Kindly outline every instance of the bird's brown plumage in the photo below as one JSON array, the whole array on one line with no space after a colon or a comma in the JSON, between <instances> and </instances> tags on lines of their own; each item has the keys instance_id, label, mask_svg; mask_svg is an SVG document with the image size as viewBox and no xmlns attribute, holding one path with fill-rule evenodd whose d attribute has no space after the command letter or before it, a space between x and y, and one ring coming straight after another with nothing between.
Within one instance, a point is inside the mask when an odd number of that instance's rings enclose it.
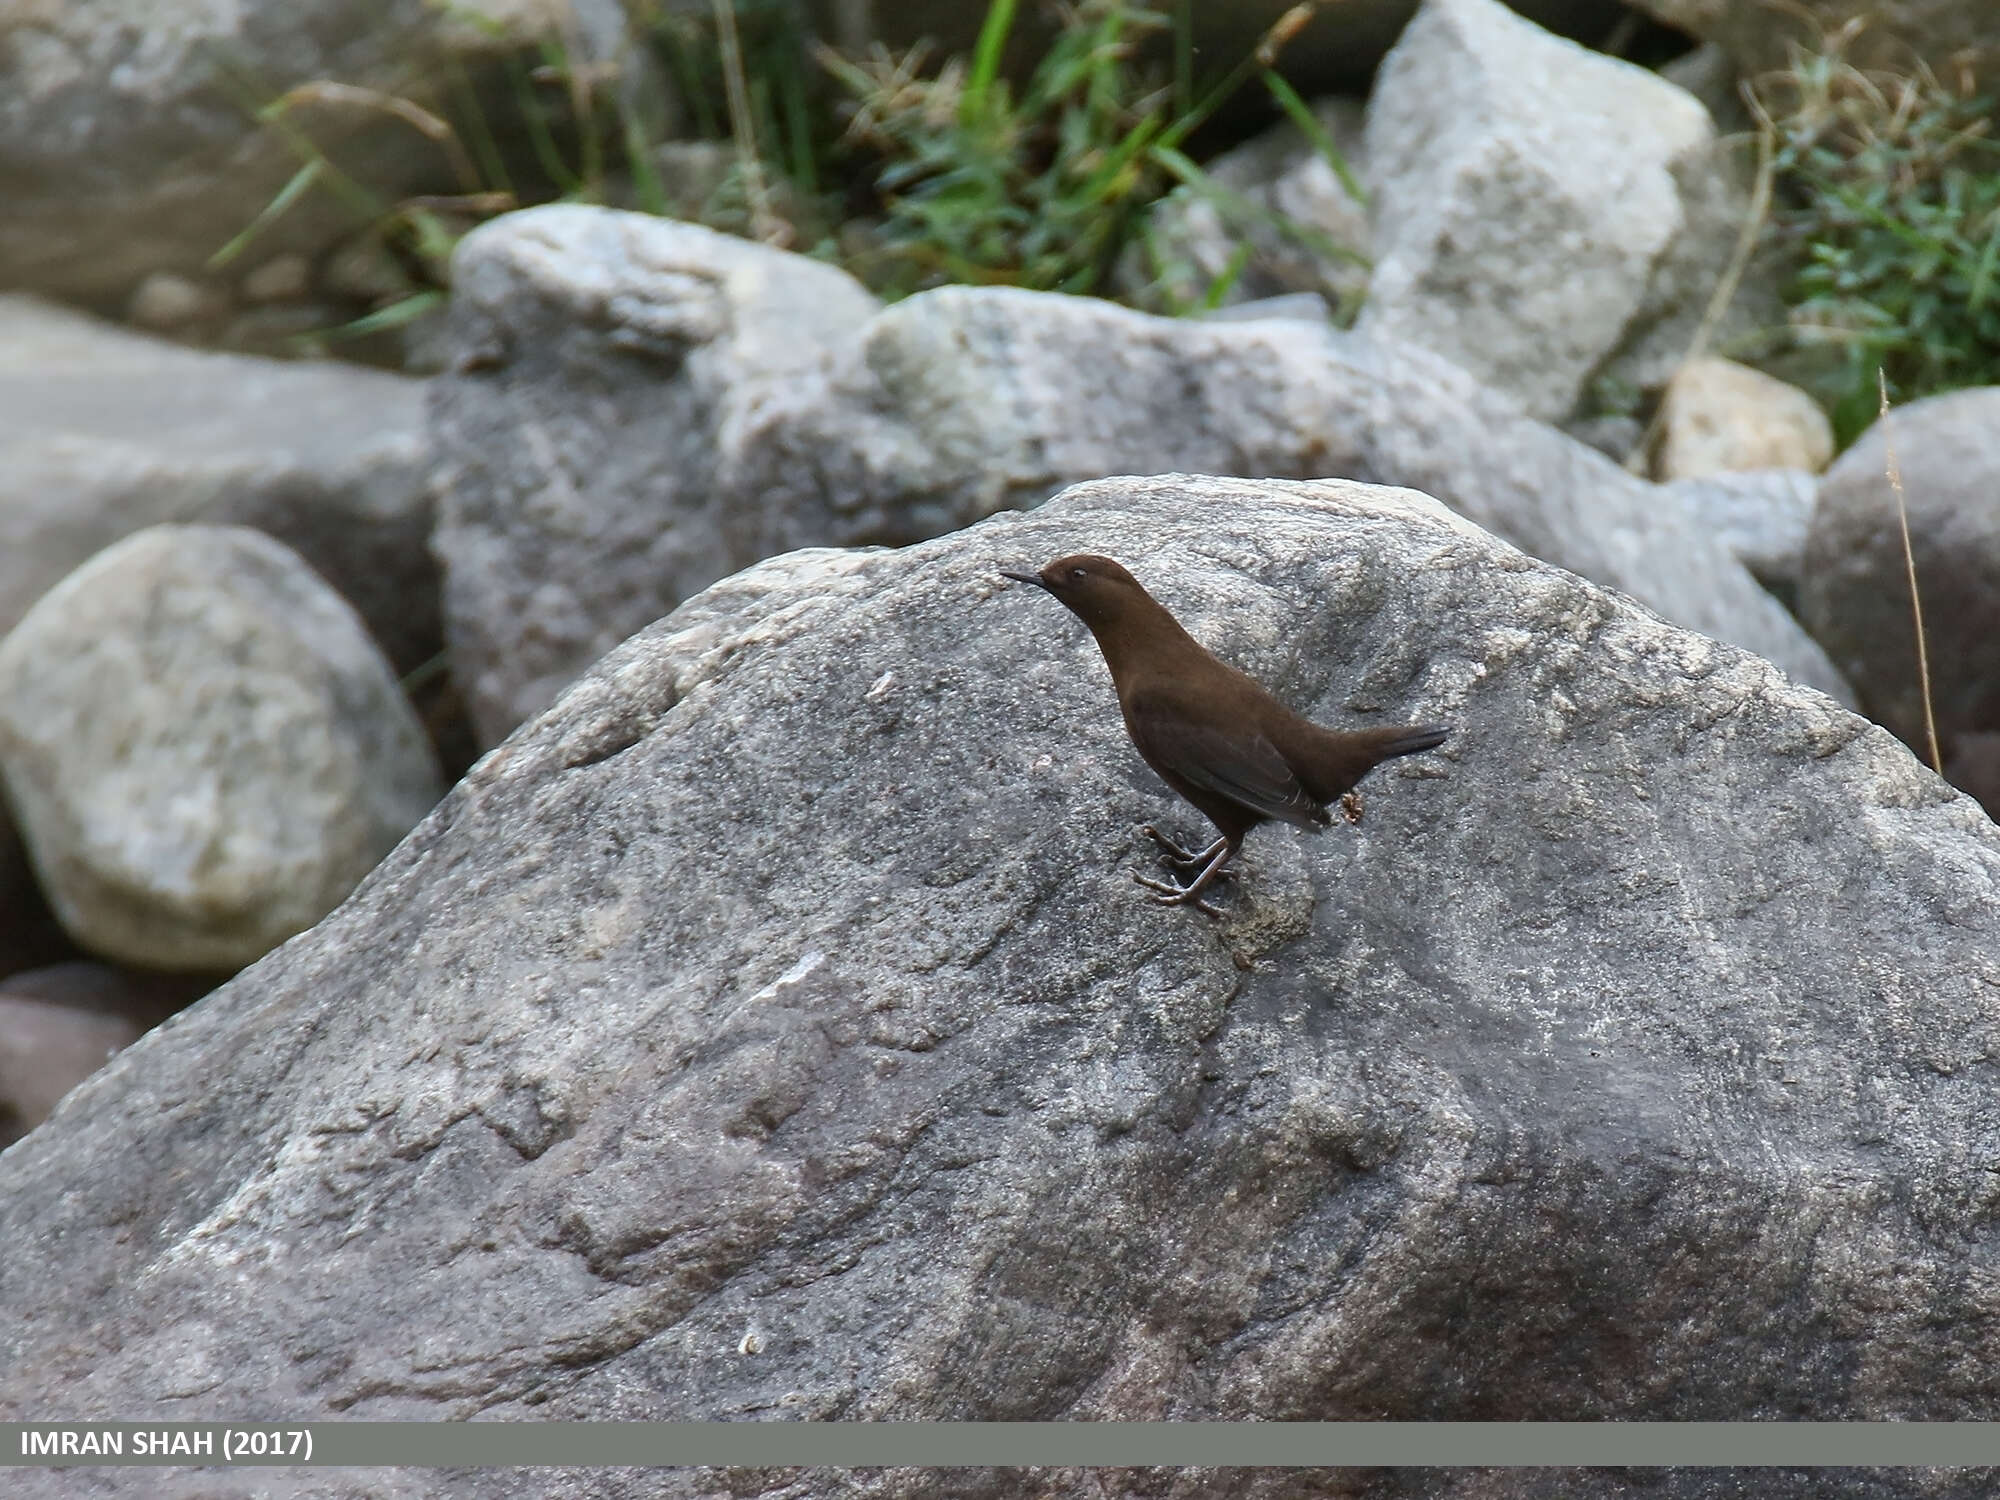
<instances>
[{"instance_id":1,"label":"bird's brown plumage","mask_svg":"<svg viewBox=\"0 0 2000 1500\"><path fill-rule=\"evenodd\" d=\"M1252 678L1209 654L1121 565L1107 557L1081 554L1056 560L1037 573L1006 571L1005 576L1046 588L1092 630L1111 672L1128 733L1139 752L1172 789L1212 820L1223 837L1197 856L1154 833L1176 864L1203 867L1186 885L1173 886L1136 876L1169 904L1192 904L1215 914L1200 897L1256 824L1275 819L1313 830L1330 822L1328 807L1348 794L1369 770L1386 759L1436 747L1449 733L1438 725L1395 725L1348 731L1323 728L1288 709Z\"/></svg>"}]
</instances>

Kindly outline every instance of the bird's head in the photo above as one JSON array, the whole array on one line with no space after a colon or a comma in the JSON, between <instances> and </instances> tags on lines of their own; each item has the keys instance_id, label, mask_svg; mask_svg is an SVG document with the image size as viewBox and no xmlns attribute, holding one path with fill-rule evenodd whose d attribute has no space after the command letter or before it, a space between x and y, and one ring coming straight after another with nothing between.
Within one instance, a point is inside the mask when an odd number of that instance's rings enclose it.
<instances>
[{"instance_id":1,"label":"bird's head","mask_svg":"<svg viewBox=\"0 0 2000 1500\"><path fill-rule=\"evenodd\" d=\"M1154 603L1144 589L1120 563L1101 555L1081 554L1060 558L1048 564L1038 573L1002 569L1002 576L1041 587L1051 593L1094 629L1111 625Z\"/></svg>"}]
</instances>

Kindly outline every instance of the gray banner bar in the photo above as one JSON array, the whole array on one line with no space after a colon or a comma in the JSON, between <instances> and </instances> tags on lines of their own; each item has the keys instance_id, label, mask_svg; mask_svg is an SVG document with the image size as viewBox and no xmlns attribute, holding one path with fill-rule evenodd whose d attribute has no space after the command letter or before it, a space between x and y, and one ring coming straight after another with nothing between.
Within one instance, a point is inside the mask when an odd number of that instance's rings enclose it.
<instances>
[{"instance_id":1,"label":"gray banner bar","mask_svg":"<svg viewBox=\"0 0 2000 1500\"><path fill-rule=\"evenodd\" d=\"M899 1467L1148 1466L1931 1466L2000 1466L2000 1423L1033 1423L711 1422L611 1423L494 1421L463 1423L0 1423L0 1465L69 1465L610 1466Z\"/></svg>"}]
</instances>

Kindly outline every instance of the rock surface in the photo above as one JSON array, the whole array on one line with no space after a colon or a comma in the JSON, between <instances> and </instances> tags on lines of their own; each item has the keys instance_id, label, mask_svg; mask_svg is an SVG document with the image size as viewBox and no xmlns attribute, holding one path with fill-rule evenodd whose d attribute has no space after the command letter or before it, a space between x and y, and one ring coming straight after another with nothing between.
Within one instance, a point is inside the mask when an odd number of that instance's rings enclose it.
<instances>
[{"instance_id":1,"label":"rock surface","mask_svg":"<svg viewBox=\"0 0 2000 1500\"><path fill-rule=\"evenodd\" d=\"M438 798L438 766L409 705L354 612L282 544L247 528L160 525L129 537L98 555L48 593L0 643L0 773L43 888L68 931L88 950L140 966L180 970L235 970L329 912Z\"/></svg>"},{"instance_id":2,"label":"rock surface","mask_svg":"<svg viewBox=\"0 0 2000 1500\"><path fill-rule=\"evenodd\" d=\"M878 311L856 284L821 264L680 225L599 209L561 206L508 216L467 237L455 263L456 372L433 383L433 431L442 460L437 548L446 570L447 628L475 722L489 744L539 708L604 649L715 578L782 550L814 544L903 543L942 534L1004 508L1035 505L1067 483L1114 473L1178 471L1303 478L1332 475L1421 488L1533 553L1635 595L1674 620L1762 652L1808 683L1846 692L1821 652L1724 549L1644 482L1481 389L1462 370L1426 352L1289 319L1234 323L1161 319L1085 299L1001 289L941 288Z\"/></svg>"},{"instance_id":3,"label":"rock surface","mask_svg":"<svg viewBox=\"0 0 2000 1500\"><path fill-rule=\"evenodd\" d=\"M360 611L398 669L406 672L442 649L437 570L427 545L433 518L421 383L392 374L332 363L307 364L190 351L24 297L0 297L0 635L46 591L96 552L140 528L170 520L242 524L269 532L300 553Z\"/></svg>"},{"instance_id":4,"label":"rock surface","mask_svg":"<svg viewBox=\"0 0 2000 1500\"><path fill-rule=\"evenodd\" d=\"M1428 0L1385 61L1369 101L1365 137L1373 199L1375 268L1360 326L1441 353L1545 420L1560 420L1578 406L1593 378L1608 370L1641 389L1660 381L1681 354L1736 239L1736 220L1708 114L1691 96L1656 75L1552 36L1492 0Z\"/></svg>"},{"instance_id":5,"label":"rock surface","mask_svg":"<svg viewBox=\"0 0 2000 1500\"><path fill-rule=\"evenodd\" d=\"M0 13L0 198L0 287L40 292L103 309L117 307L154 270L193 275L276 198L301 165L286 135L261 123L256 112L298 85L325 81L373 89L423 105L439 106L453 67L485 87L507 88L498 56L555 40L578 62L624 57L625 18L616 0L458 0L447 10L424 0L251 0L193 6L160 0L94 0L87 4L17 0ZM293 113L289 120L341 170L388 203L421 192L464 192L467 186L440 148L382 109L324 104ZM340 194L316 190L298 199L257 242L259 257L323 249L356 227L356 210Z\"/></svg>"},{"instance_id":6,"label":"rock surface","mask_svg":"<svg viewBox=\"0 0 2000 1500\"><path fill-rule=\"evenodd\" d=\"M1888 424L1903 484L1929 653L1933 710L1947 763L1960 756L1959 738L2000 734L2000 478L2000 387L1982 387L1929 398L1892 411ZM1894 492L1888 479L1884 424L1878 421L1823 475L1806 547L1800 590L1801 616L1852 681L1870 713L1911 745L1922 748L1926 738L1906 561ZM1982 740L1964 748L1973 775L1995 758ZM2000 800L1989 800L1987 807L2000 817Z\"/></svg>"},{"instance_id":7,"label":"rock surface","mask_svg":"<svg viewBox=\"0 0 2000 1500\"><path fill-rule=\"evenodd\" d=\"M2000 1399L1995 1281L1984 1273L2000 1127L1990 1103L2000 1028L2000 831L1885 733L1769 668L1502 545L1424 497L1362 488L1169 477L1087 484L1050 506L904 551L792 553L727 580L618 649L471 775L330 919L121 1054L0 1164L0 1414L329 1418L1966 1418ZM1121 555L1199 636L1326 722L1449 721L1447 750L1369 780L1359 827L1254 833L1220 923L1142 901L1143 822L1193 825L1128 747L1095 645L1055 603L994 574L1079 548ZM738 1473L732 1494L927 1495L918 1475ZM722 1475L563 1473L538 1495L716 1494ZM1299 1492L1190 1470L1131 1491L1179 1497ZM512 1474L455 1475L456 1495L526 1494ZM962 1475L955 1495L1020 1495L1006 1474ZM1565 1494L1622 1494L1621 1476L1590 1470ZM139 1494L153 1475L104 1469L98 1490Z\"/></svg>"},{"instance_id":8,"label":"rock surface","mask_svg":"<svg viewBox=\"0 0 2000 1500\"><path fill-rule=\"evenodd\" d=\"M1684 506L1695 522L1745 564L1766 588L1788 603L1796 599L1806 540L1819 486L1815 474L1797 469L1767 469L1723 473L1665 483L1660 490Z\"/></svg>"},{"instance_id":9,"label":"rock surface","mask_svg":"<svg viewBox=\"0 0 2000 1500\"><path fill-rule=\"evenodd\" d=\"M1663 398L1660 440L1654 463L1654 478L1667 481L1754 470L1801 470L1816 474L1834 457L1834 438L1828 417L1806 392L1760 371L1724 359L1707 357L1687 361L1669 383Z\"/></svg>"}]
</instances>

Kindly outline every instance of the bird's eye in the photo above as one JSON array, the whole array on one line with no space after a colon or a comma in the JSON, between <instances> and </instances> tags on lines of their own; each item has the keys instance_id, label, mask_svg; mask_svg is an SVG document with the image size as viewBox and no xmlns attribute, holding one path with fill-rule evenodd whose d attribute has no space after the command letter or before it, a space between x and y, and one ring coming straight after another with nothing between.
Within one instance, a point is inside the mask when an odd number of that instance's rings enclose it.
<instances>
[{"instance_id":1,"label":"bird's eye","mask_svg":"<svg viewBox=\"0 0 2000 1500\"><path fill-rule=\"evenodd\" d=\"M1077 566L1070 569L1070 576L1074 579L1082 579L1088 577L1088 571L1085 567Z\"/></svg>"}]
</instances>

